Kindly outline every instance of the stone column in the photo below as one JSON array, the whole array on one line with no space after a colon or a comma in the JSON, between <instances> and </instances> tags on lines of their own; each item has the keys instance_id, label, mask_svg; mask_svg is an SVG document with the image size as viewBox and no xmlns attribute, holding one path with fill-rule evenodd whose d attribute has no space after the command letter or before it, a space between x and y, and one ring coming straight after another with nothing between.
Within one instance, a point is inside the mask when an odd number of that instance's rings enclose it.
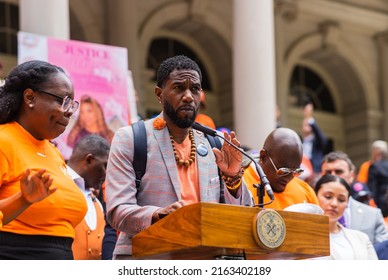
<instances>
[{"instance_id":1,"label":"stone column","mask_svg":"<svg viewBox=\"0 0 388 280\"><path fill-rule=\"evenodd\" d=\"M292 0L274 0L274 21L275 31L274 31L276 46L275 44L276 62L276 92L277 90L276 99L276 103L279 107L281 113L280 118L280 126L290 127L290 124L288 114L289 107L288 100L290 87L289 82L287 78L287 68L285 58L286 49L286 45L284 37L283 30L285 30L287 25L293 23L297 18L298 13L297 3Z\"/></svg>"},{"instance_id":2,"label":"stone column","mask_svg":"<svg viewBox=\"0 0 388 280\"><path fill-rule=\"evenodd\" d=\"M107 30L108 36L107 43L112 45L124 47L128 49L128 67L132 72L133 82L138 94L139 100L138 109L144 116L144 111L142 111L142 105L145 101L142 92L143 90L140 82L143 74L140 65L139 57L142 49L139 45L139 40L138 36L139 30L138 17L137 0L118 0L114 1L107 1L107 18L109 18Z\"/></svg>"},{"instance_id":3,"label":"stone column","mask_svg":"<svg viewBox=\"0 0 388 280\"><path fill-rule=\"evenodd\" d=\"M378 79L379 89L378 89L382 98L382 107L381 109L384 113L383 120L387 120L388 118L388 31L384 31L375 35L375 39L377 44L378 52L378 65L379 69L378 71L379 75ZM388 121L382 121L382 131L381 136L384 139L388 139Z\"/></svg>"},{"instance_id":4,"label":"stone column","mask_svg":"<svg viewBox=\"0 0 388 280\"><path fill-rule=\"evenodd\" d=\"M272 0L246 0L242 1L234 0L233 39L233 78L234 125L238 138L242 144L255 149L261 149L266 137L276 126L275 118L276 96L275 61L274 24L274 12Z\"/></svg>"},{"instance_id":5,"label":"stone column","mask_svg":"<svg viewBox=\"0 0 388 280\"><path fill-rule=\"evenodd\" d=\"M69 4L68 0L20 0L20 30L23 31L60 39L70 39L69 9Z\"/></svg>"}]
</instances>

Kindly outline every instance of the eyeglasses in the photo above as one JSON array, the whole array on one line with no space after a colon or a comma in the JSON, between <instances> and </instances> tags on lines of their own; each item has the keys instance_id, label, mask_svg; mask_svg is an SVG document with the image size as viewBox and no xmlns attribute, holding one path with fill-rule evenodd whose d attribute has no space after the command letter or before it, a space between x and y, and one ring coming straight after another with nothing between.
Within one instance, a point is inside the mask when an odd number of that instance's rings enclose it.
<instances>
[{"instance_id":1,"label":"eyeglasses","mask_svg":"<svg viewBox=\"0 0 388 280\"><path fill-rule=\"evenodd\" d=\"M293 177L296 177L300 175L304 172L304 170L300 168L292 169L293 168L282 167L278 169L275 165L273 161L269 155L267 151L266 152L266 153L269 159L275 170L276 174L280 177L288 176L286 175L292 174Z\"/></svg>"},{"instance_id":2,"label":"eyeglasses","mask_svg":"<svg viewBox=\"0 0 388 280\"><path fill-rule=\"evenodd\" d=\"M63 112L67 112L71 111L73 113L77 110L79 106L79 102L73 100L68 96L63 97L56 94L52 93L42 90L38 89L40 90L35 90L37 91L63 100L62 103L61 108Z\"/></svg>"}]
</instances>

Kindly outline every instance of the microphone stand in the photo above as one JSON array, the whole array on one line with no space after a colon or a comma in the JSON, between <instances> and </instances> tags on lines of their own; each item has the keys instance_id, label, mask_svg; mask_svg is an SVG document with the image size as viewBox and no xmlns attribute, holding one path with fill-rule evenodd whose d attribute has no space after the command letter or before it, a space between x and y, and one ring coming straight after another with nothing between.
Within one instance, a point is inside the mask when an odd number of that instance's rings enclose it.
<instances>
[{"instance_id":1,"label":"microphone stand","mask_svg":"<svg viewBox=\"0 0 388 280\"><path fill-rule=\"evenodd\" d=\"M212 129L195 122L192 126L193 128L202 132L206 134L209 134L214 137L219 137L221 138L234 148L241 152L244 155L250 159L255 165L256 170L259 175L261 183L257 184L253 184L253 185L257 190L258 201L258 205L254 205L256 206L263 207L273 202L274 198L273 192L268 180L262 169L254 159L247 153L216 132L216 131ZM271 200L268 203L264 204L264 199L265 191L266 189L267 193Z\"/></svg>"},{"instance_id":2,"label":"microphone stand","mask_svg":"<svg viewBox=\"0 0 388 280\"><path fill-rule=\"evenodd\" d=\"M262 206L264 209L263 205L264 207L264 194L265 196L264 187L263 189L262 184L258 183L260 184L253 184L253 187L256 188L257 195L258 199L258 206Z\"/></svg>"},{"instance_id":3,"label":"microphone stand","mask_svg":"<svg viewBox=\"0 0 388 280\"><path fill-rule=\"evenodd\" d=\"M264 204L265 188L266 184L270 185L269 184L269 182L265 174L263 172L263 176L260 175L262 172L261 168L259 167L257 162L252 158L249 155L248 158L252 160L254 163L256 170L259 175L261 182L257 184L253 184L254 188L256 188L257 195L258 199L258 205L256 206L264 208L264 206L269 204L273 202L274 198L269 195L271 200L269 203Z\"/></svg>"}]
</instances>

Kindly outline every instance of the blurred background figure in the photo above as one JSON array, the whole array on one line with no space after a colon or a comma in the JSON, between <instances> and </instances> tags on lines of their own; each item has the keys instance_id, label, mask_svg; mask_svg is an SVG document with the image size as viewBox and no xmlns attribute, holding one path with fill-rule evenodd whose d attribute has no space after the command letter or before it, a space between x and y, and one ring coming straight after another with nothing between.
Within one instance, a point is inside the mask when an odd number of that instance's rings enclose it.
<instances>
[{"instance_id":1,"label":"blurred background figure","mask_svg":"<svg viewBox=\"0 0 388 280\"><path fill-rule=\"evenodd\" d=\"M276 106L276 110L275 112L276 116L275 114L276 120L276 128L282 127L281 126L281 111L279 106L277 104Z\"/></svg>"},{"instance_id":2,"label":"blurred background figure","mask_svg":"<svg viewBox=\"0 0 388 280\"><path fill-rule=\"evenodd\" d=\"M366 183L360 182L356 179L355 180L354 178L352 183L350 183L351 191L350 193L352 198L358 201L371 206L373 207L377 207L372 196L372 194L369 189ZM354 177L355 177L356 172L356 168L354 164L352 162L351 164L351 171Z\"/></svg>"},{"instance_id":3,"label":"blurred background figure","mask_svg":"<svg viewBox=\"0 0 388 280\"><path fill-rule=\"evenodd\" d=\"M3 74L3 66L0 60L0 87L4 82L2 78Z\"/></svg>"},{"instance_id":4,"label":"blurred background figure","mask_svg":"<svg viewBox=\"0 0 388 280\"><path fill-rule=\"evenodd\" d=\"M371 193L368 188L366 184L356 181L351 185L351 196L356 200L363 203L368 205L375 206L374 203L372 203L373 200L371 196Z\"/></svg>"},{"instance_id":5,"label":"blurred background figure","mask_svg":"<svg viewBox=\"0 0 388 280\"><path fill-rule=\"evenodd\" d=\"M315 120L313 116L314 106L312 102L307 102L303 108L303 114L304 116L302 124L302 134L303 152L311 162L313 169L314 177L317 178L320 176L321 168L321 164L325 151L327 143L327 139Z\"/></svg>"},{"instance_id":6,"label":"blurred background figure","mask_svg":"<svg viewBox=\"0 0 388 280\"><path fill-rule=\"evenodd\" d=\"M138 96L138 91L135 89L134 89L136 104L137 107L140 101L139 94ZM138 110L137 109L137 114L136 118L134 122L142 120L144 120L144 117L140 114Z\"/></svg>"},{"instance_id":7,"label":"blurred background figure","mask_svg":"<svg viewBox=\"0 0 388 280\"><path fill-rule=\"evenodd\" d=\"M105 179L107 164L110 146L109 142L104 138L98 135L90 134L81 139L75 146L67 164L71 176L84 195L88 206L88 210L85 217L81 223L76 226L75 231L75 238L72 247L75 260L97 260L101 259L102 251L102 242L104 235L105 220L104 217L104 207L97 197L101 191L101 187Z\"/></svg>"},{"instance_id":8,"label":"blurred background figure","mask_svg":"<svg viewBox=\"0 0 388 280\"><path fill-rule=\"evenodd\" d=\"M365 184L368 182L368 174L370 165L377 161L377 160L381 160L383 157L383 155L388 153L388 145L386 141L382 140L377 140L372 143L370 153L370 159L362 163L359 170L357 177L357 180Z\"/></svg>"},{"instance_id":9,"label":"blurred background figure","mask_svg":"<svg viewBox=\"0 0 388 280\"><path fill-rule=\"evenodd\" d=\"M388 207L387 203L388 199L388 155L387 151L383 151L380 158L372 163L369 168L368 176L368 180L367 184L377 207L381 209L383 215L386 219L388 216Z\"/></svg>"},{"instance_id":10,"label":"blurred background figure","mask_svg":"<svg viewBox=\"0 0 388 280\"><path fill-rule=\"evenodd\" d=\"M213 129L216 129L216 126L212 118L209 116L200 112L206 108L205 97L205 93L202 89L200 99L200 104L198 113L196 118L195 121L199 123L209 127Z\"/></svg>"},{"instance_id":11,"label":"blurred background figure","mask_svg":"<svg viewBox=\"0 0 388 280\"><path fill-rule=\"evenodd\" d=\"M67 145L73 148L80 139L87 135L92 134L97 134L103 137L110 143L113 138L114 133L108 126L105 120L103 110L99 102L95 99L87 95L81 96L80 105L80 111L78 117L69 134L67 140Z\"/></svg>"},{"instance_id":12,"label":"blurred background figure","mask_svg":"<svg viewBox=\"0 0 388 280\"><path fill-rule=\"evenodd\" d=\"M302 174L298 176L301 179L306 182L311 186L313 186L312 181L313 183L314 178L314 174L312 165L310 160L304 153L303 155L301 165L301 169L303 169L304 170Z\"/></svg>"},{"instance_id":13,"label":"blurred background figure","mask_svg":"<svg viewBox=\"0 0 388 280\"><path fill-rule=\"evenodd\" d=\"M302 160L300 168L304 170L298 177L309 184L311 186L313 186L314 181L314 176L313 167L311 161L308 156L304 153L303 154ZM281 111L279 105L276 105L275 115L276 119L276 128L278 128L282 127L281 122Z\"/></svg>"},{"instance_id":14,"label":"blurred background figure","mask_svg":"<svg viewBox=\"0 0 388 280\"><path fill-rule=\"evenodd\" d=\"M229 135L231 131L229 128L223 127L219 127L218 126L217 131L223 132L227 132Z\"/></svg>"}]
</instances>

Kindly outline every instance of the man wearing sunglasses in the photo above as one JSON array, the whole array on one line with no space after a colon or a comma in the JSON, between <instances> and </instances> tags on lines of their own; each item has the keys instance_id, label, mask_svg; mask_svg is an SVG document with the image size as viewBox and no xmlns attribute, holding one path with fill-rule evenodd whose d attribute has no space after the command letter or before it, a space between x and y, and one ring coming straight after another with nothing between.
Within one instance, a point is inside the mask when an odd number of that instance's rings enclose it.
<instances>
[{"instance_id":1,"label":"man wearing sunglasses","mask_svg":"<svg viewBox=\"0 0 388 280\"><path fill-rule=\"evenodd\" d=\"M300 168L303 154L302 142L296 132L290 129L281 127L276 129L269 134L264 143L263 147L260 151L257 163L260 165L266 175L274 193L274 199L272 202L266 193L263 199L264 208L268 208L282 210L291 205L299 203L310 203L319 205L317 198L312 187L298 177L304 171ZM252 161L245 170L243 178L246 184L254 197L255 205L259 203L258 194L258 189L253 185L260 184L260 178L256 170L255 165Z\"/></svg>"}]
</instances>

